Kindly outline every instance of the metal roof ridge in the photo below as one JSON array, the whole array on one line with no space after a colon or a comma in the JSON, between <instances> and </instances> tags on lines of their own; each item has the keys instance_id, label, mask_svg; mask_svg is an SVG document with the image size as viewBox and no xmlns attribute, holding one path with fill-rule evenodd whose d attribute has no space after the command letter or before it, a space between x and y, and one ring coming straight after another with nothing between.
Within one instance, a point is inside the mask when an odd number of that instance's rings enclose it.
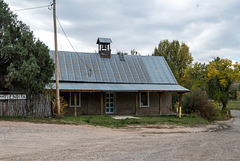
<instances>
[{"instance_id":1,"label":"metal roof ridge","mask_svg":"<svg viewBox=\"0 0 240 161\"><path fill-rule=\"evenodd\" d=\"M81 52L75 51L77 52L71 51L60 50L57 52L61 52L59 53L64 52L66 54L70 53L71 54L75 53L84 54L97 54L99 53L89 52ZM128 54L130 55L124 55L124 56L139 57L154 57L151 55L134 55ZM113 53L110 55L115 55L113 56L119 55L117 53ZM56 52L53 50L48 50L51 52ZM153 56L156 57L165 57L163 56Z\"/></svg>"},{"instance_id":2,"label":"metal roof ridge","mask_svg":"<svg viewBox=\"0 0 240 161\"><path fill-rule=\"evenodd\" d=\"M83 81L75 81L61 80L60 83L82 83L97 84L136 84L151 85L178 85L180 84L170 83L135 83L121 82L97 82ZM55 82L54 80L53 82Z\"/></svg>"}]
</instances>

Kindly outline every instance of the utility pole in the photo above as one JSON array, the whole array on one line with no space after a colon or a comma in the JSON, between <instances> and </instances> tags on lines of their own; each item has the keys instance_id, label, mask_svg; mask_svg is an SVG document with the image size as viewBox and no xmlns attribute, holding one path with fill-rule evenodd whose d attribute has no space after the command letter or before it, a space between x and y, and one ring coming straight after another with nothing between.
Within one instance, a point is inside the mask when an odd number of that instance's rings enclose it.
<instances>
[{"instance_id":1,"label":"utility pole","mask_svg":"<svg viewBox=\"0 0 240 161\"><path fill-rule=\"evenodd\" d=\"M58 64L58 56L57 41L57 35L56 20L56 4L55 0L53 0L53 13L54 29L54 34L55 50L55 69L56 67L55 71L56 87L56 95L57 107L57 111L59 117L60 114L60 105L59 90L59 79Z\"/></svg>"}]
</instances>

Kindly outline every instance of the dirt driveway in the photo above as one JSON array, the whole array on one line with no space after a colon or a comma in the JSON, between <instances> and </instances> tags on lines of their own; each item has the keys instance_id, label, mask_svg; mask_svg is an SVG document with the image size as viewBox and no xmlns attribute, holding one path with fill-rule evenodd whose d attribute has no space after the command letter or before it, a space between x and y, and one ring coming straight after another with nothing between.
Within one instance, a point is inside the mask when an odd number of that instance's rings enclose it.
<instances>
[{"instance_id":1,"label":"dirt driveway","mask_svg":"<svg viewBox=\"0 0 240 161\"><path fill-rule=\"evenodd\" d=\"M142 128L137 127L128 129L113 129L84 125L80 126L68 125L38 124L19 122L12 122L0 121L0 160L66 160L135 160L139 161L144 160L236 160L240 160L240 126L230 123L226 125L220 126L220 130L215 131L214 128L209 127L207 131L205 128L177 128L171 127L165 128L161 127L157 128L148 127ZM224 128L229 126L232 126L226 129Z\"/></svg>"}]
</instances>

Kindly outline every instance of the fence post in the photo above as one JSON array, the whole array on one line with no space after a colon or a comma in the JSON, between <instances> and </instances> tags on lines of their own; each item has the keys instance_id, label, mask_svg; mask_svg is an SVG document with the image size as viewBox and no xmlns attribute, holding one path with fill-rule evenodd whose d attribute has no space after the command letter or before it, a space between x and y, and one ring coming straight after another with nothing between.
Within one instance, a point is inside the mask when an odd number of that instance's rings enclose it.
<instances>
[{"instance_id":1,"label":"fence post","mask_svg":"<svg viewBox=\"0 0 240 161\"><path fill-rule=\"evenodd\" d=\"M4 117L6 113L6 102L4 100L3 105L3 113L2 111Z\"/></svg>"},{"instance_id":2,"label":"fence post","mask_svg":"<svg viewBox=\"0 0 240 161\"><path fill-rule=\"evenodd\" d=\"M0 116L3 116L3 101L1 101L0 108Z\"/></svg>"}]
</instances>

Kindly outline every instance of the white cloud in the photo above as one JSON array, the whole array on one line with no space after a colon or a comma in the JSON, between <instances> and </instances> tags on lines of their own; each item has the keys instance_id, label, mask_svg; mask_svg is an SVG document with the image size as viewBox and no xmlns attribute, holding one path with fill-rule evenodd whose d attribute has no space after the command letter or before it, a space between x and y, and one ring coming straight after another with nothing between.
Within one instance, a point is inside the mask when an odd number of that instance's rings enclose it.
<instances>
[{"instance_id":1,"label":"white cloud","mask_svg":"<svg viewBox=\"0 0 240 161\"><path fill-rule=\"evenodd\" d=\"M210 60L212 56L218 56L240 62L240 45L240 39L239 35L240 31L240 16L239 11L240 5L240 1L232 0L183 0L179 1L173 0L130 0L90 0L86 1L82 0L57 1L57 2L57 15L64 29L77 51L88 52L92 52L97 49L96 41L97 37L110 37L113 41L112 48L113 52L120 50L128 52L134 48L143 55L151 55L155 47L162 39L176 40L187 43L193 56L195 61L206 61ZM36 36L38 37L52 49L54 49L53 38L53 32L52 11L46 8L40 9L17 12L20 19L30 26ZM50 3L46 0L7 0L12 10L17 9L45 5ZM58 26L58 37L59 50L72 50L66 39L63 35L60 28Z\"/></svg>"}]
</instances>

